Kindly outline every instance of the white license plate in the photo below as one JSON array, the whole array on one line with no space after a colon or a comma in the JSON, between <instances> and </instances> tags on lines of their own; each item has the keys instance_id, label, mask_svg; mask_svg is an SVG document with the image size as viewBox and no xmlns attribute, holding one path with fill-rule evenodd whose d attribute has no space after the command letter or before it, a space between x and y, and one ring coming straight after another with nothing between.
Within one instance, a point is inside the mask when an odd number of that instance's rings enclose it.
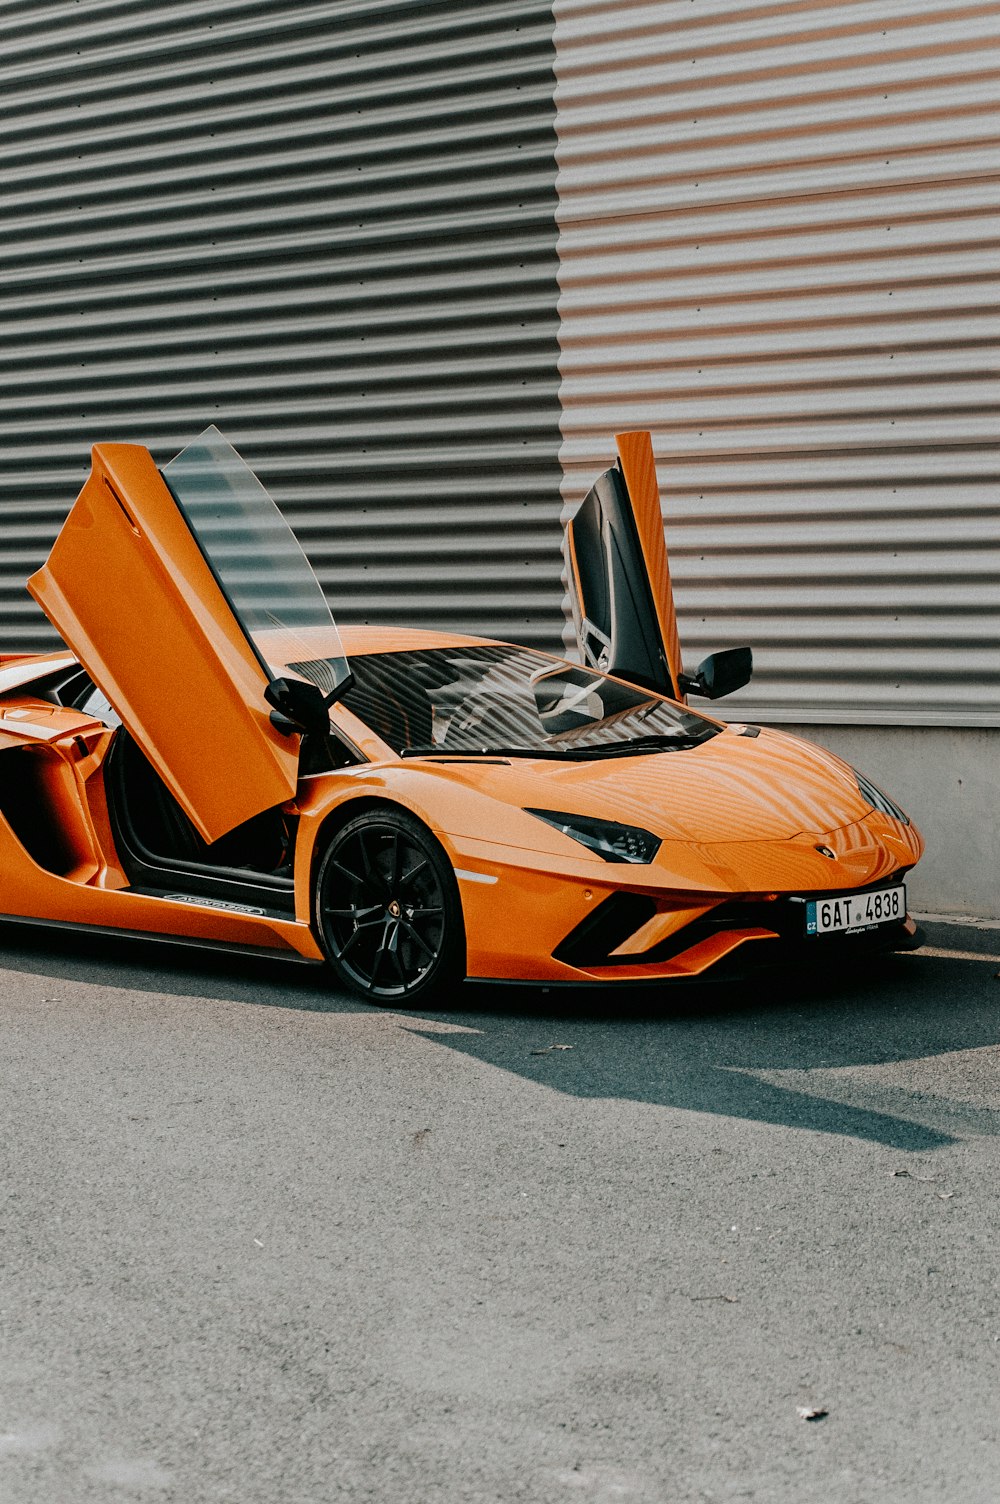
<instances>
[{"instance_id":1,"label":"white license plate","mask_svg":"<svg viewBox=\"0 0 1000 1504\"><path fill-rule=\"evenodd\" d=\"M906 917L906 895L905 884L861 893L849 893L808 901L806 905L806 935L815 935L866 930L883 924L900 922Z\"/></svg>"}]
</instances>

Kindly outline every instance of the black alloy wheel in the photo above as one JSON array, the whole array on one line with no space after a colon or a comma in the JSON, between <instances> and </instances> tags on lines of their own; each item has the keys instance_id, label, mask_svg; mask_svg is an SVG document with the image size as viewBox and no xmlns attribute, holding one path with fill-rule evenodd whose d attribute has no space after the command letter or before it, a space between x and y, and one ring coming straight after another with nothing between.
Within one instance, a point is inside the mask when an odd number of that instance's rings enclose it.
<instances>
[{"instance_id":1,"label":"black alloy wheel","mask_svg":"<svg viewBox=\"0 0 1000 1504\"><path fill-rule=\"evenodd\" d=\"M431 833L407 812L381 808L355 817L335 833L318 869L315 899L318 931L329 962L341 981L373 1003L412 1005L464 974L464 929L456 880L446 856Z\"/></svg>"}]
</instances>

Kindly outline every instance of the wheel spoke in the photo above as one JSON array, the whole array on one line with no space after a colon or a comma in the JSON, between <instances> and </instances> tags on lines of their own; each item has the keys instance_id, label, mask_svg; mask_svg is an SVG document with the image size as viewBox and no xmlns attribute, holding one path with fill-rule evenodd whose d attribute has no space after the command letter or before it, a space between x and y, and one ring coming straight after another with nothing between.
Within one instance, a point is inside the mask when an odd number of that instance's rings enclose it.
<instances>
[{"instance_id":1,"label":"wheel spoke","mask_svg":"<svg viewBox=\"0 0 1000 1504\"><path fill-rule=\"evenodd\" d=\"M388 958L388 939L389 929L386 925L374 955L370 971L370 978L372 985L376 984L379 974Z\"/></svg>"},{"instance_id":2,"label":"wheel spoke","mask_svg":"<svg viewBox=\"0 0 1000 1504\"><path fill-rule=\"evenodd\" d=\"M405 890L424 870L428 868L429 864L426 858L421 858L414 867L400 877L400 888Z\"/></svg>"},{"instance_id":3,"label":"wheel spoke","mask_svg":"<svg viewBox=\"0 0 1000 1504\"><path fill-rule=\"evenodd\" d=\"M337 951L338 959L342 959L348 954L359 939L361 938L362 932L362 928L356 928L349 936L345 942L341 945Z\"/></svg>"},{"instance_id":4,"label":"wheel spoke","mask_svg":"<svg viewBox=\"0 0 1000 1504\"><path fill-rule=\"evenodd\" d=\"M401 922L410 938L424 951L428 958L432 961L436 958L437 951L429 945L419 933L413 925L404 920Z\"/></svg>"},{"instance_id":5,"label":"wheel spoke","mask_svg":"<svg viewBox=\"0 0 1000 1504\"><path fill-rule=\"evenodd\" d=\"M373 835L372 831L359 831L357 839L365 874L365 885L369 892L380 896L388 892L386 881L378 866L377 861L372 855L366 837Z\"/></svg>"},{"instance_id":6,"label":"wheel spoke","mask_svg":"<svg viewBox=\"0 0 1000 1504\"><path fill-rule=\"evenodd\" d=\"M388 924L383 935L383 939L375 954L370 973L370 985L377 987L379 974L383 967L390 963L399 980L399 985L405 989L406 980L394 942L398 934L398 926L394 925L391 934Z\"/></svg>"},{"instance_id":7,"label":"wheel spoke","mask_svg":"<svg viewBox=\"0 0 1000 1504\"><path fill-rule=\"evenodd\" d=\"M338 859L334 858L330 864L353 884L360 887L364 887L366 882L365 878L350 870Z\"/></svg>"},{"instance_id":8,"label":"wheel spoke","mask_svg":"<svg viewBox=\"0 0 1000 1504\"><path fill-rule=\"evenodd\" d=\"M379 904L365 906L354 905L346 908L336 908L324 905L323 913L331 917L351 919L358 925L369 924L377 921L377 917L383 912L383 906ZM376 920L367 917L375 914Z\"/></svg>"},{"instance_id":9,"label":"wheel spoke","mask_svg":"<svg viewBox=\"0 0 1000 1504\"><path fill-rule=\"evenodd\" d=\"M442 914L443 910L439 904L432 906L418 906L408 909L407 918L411 920L433 916Z\"/></svg>"},{"instance_id":10,"label":"wheel spoke","mask_svg":"<svg viewBox=\"0 0 1000 1504\"><path fill-rule=\"evenodd\" d=\"M399 951L400 925L397 921L394 927L392 933L388 938L386 949L392 961L401 985L405 988L407 981Z\"/></svg>"},{"instance_id":11,"label":"wheel spoke","mask_svg":"<svg viewBox=\"0 0 1000 1504\"><path fill-rule=\"evenodd\" d=\"M389 873L388 884L390 896L395 896L400 882L400 875L402 862L401 843L398 833L394 833L391 855L389 865Z\"/></svg>"}]
</instances>

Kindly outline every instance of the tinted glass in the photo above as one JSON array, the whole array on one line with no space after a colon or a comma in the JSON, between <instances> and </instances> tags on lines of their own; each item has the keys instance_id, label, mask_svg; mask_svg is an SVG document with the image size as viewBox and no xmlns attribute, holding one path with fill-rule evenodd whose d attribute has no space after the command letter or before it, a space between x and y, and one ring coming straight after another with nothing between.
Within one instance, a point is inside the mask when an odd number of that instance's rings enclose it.
<instances>
[{"instance_id":1,"label":"tinted glass","mask_svg":"<svg viewBox=\"0 0 1000 1504\"><path fill-rule=\"evenodd\" d=\"M529 649L486 645L352 656L350 663L355 685L344 695L344 703L398 752L413 748L466 752L502 747L547 752L626 744L635 738L658 737L684 744L712 737L718 728L701 717L653 694Z\"/></svg>"},{"instance_id":2,"label":"tinted glass","mask_svg":"<svg viewBox=\"0 0 1000 1504\"><path fill-rule=\"evenodd\" d=\"M260 481L216 428L209 428L161 470L242 628L267 669L255 635L279 629L295 634L317 627L333 633L338 652L320 661L310 657L308 637L301 638L301 652L295 653L293 640L286 657L310 659L311 679L329 692L347 678L347 669L330 609L309 563L296 538Z\"/></svg>"},{"instance_id":3,"label":"tinted glass","mask_svg":"<svg viewBox=\"0 0 1000 1504\"><path fill-rule=\"evenodd\" d=\"M621 674L657 693L671 695L673 688L631 500L621 473L615 468L600 476L570 520L565 537L569 577L577 637L584 663L606 673Z\"/></svg>"}]
</instances>

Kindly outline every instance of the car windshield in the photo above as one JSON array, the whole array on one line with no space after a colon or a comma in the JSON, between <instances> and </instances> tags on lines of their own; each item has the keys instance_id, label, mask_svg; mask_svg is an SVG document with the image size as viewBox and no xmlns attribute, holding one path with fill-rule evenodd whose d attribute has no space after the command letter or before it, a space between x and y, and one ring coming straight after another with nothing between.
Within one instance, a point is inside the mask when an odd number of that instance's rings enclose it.
<instances>
[{"instance_id":1,"label":"car windshield","mask_svg":"<svg viewBox=\"0 0 1000 1504\"><path fill-rule=\"evenodd\" d=\"M218 430L212 426L160 470L253 649L269 677L274 675L264 656L263 636L279 628L285 635L284 642L300 643L299 651L285 656L311 660L309 678L327 692L335 690L349 675L334 620L319 582L292 531L260 481ZM320 660L315 657L315 629L334 651Z\"/></svg>"},{"instance_id":2,"label":"car windshield","mask_svg":"<svg viewBox=\"0 0 1000 1504\"><path fill-rule=\"evenodd\" d=\"M654 694L530 649L497 644L351 656L350 666L355 681L342 702L399 753L436 754L498 752L564 757L587 756L687 747L711 737L720 729L714 723Z\"/></svg>"}]
</instances>

